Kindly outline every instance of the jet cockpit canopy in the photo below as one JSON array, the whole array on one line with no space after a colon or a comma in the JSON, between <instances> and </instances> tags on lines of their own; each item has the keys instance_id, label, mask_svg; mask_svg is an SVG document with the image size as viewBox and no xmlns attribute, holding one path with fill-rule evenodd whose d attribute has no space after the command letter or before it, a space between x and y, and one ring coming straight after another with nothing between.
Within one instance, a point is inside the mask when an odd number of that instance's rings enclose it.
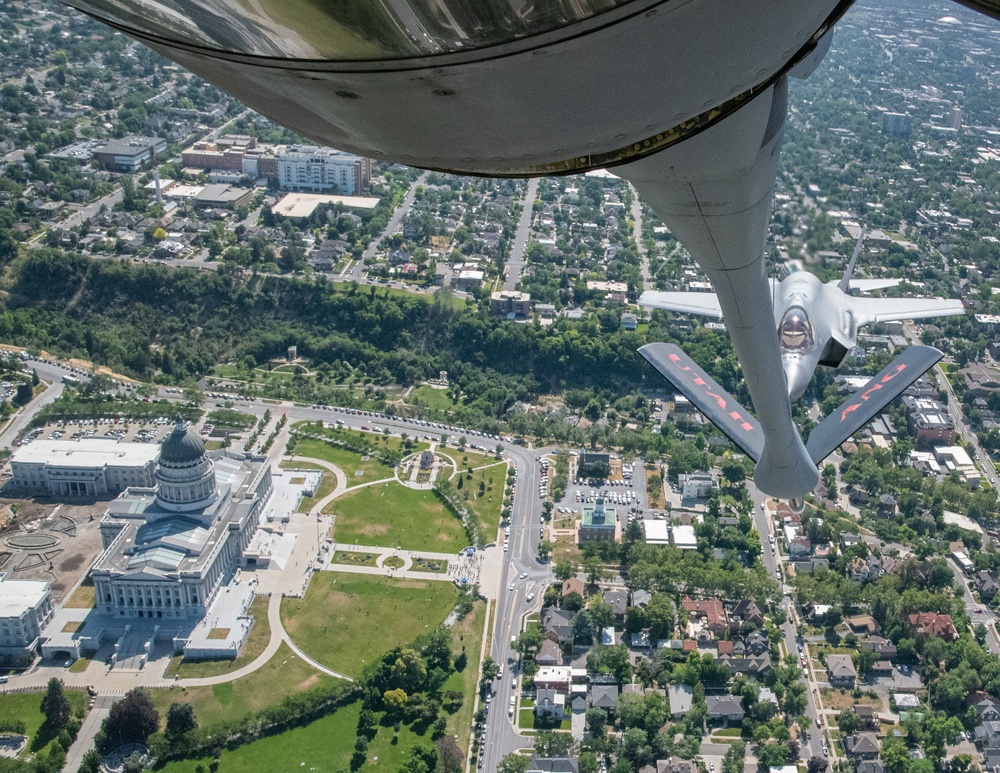
<instances>
[{"instance_id":1,"label":"jet cockpit canopy","mask_svg":"<svg viewBox=\"0 0 1000 773\"><path fill-rule=\"evenodd\" d=\"M805 353L816 346L812 325L806 311L798 306L792 306L783 315L778 327L779 344L783 353Z\"/></svg>"}]
</instances>

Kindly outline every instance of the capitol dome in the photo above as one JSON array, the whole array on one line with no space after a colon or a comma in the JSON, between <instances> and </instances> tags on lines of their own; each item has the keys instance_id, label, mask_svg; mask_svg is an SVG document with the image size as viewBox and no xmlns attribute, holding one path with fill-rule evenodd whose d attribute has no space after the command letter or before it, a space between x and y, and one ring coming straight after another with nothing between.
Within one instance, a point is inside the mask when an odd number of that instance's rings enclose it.
<instances>
[{"instance_id":1,"label":"capitol dome","mask_svg":"<svg viewBox=\"0 0 1000 773\"><path fill-rule=\"evenodd\" d=\"M173 430L164 441L161 446L160 461L177 464L183 464L198 461L206 453L204 443L194 432L187 428L182 420L178 420Z\"/></svg>"},{"instance_id":2,"label":"capitol dome","mask_svg":"<svg viewBox=\"0 0 1000 773\"><path fill-rule=\"evenodd\" d=\"M219 498L213 461L207 455L203 441L184 423L183 419L178 418L173 430L162 444L156 472L157 498L160 507L173 512L193 512L208 506Z\"/></svg>"}]
</instances>

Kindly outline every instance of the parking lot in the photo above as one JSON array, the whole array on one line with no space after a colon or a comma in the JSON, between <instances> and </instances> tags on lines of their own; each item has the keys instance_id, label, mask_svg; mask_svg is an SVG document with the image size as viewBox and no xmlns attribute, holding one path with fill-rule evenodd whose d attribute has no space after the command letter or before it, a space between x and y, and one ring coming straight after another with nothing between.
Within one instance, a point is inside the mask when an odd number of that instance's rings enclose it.
<instances>
[{"instance_id":1,"label":"parking lot","mask_svg":"<svg viewBox=\"0 0 1000 773\"><path fill-rule=\"evenodd\" d=\"M159 443L173 427L174 419L165 417L142 421L133 421L128 423L124 420L114 419L82 420L71 420L55 422L32 430L17 445L25 445L36 439L61 440L78 440L84 438L102 438L145 443Z\"/></svg>"},{"instance_id":2,"label":"parking lot","mask_svg":"<svg viewBox=\"0 0 1000 773\"><path fill-rule=\"evenodd\" d=\"M637 517L641 517L647 506L642 461L638 459L631 463L614 460L610 479L577 478L569 481L564 501L554 506L554 515L559 516L580 515L584 506L593 507L598 497L603 497L606 506L617 510L618 515L622 517L622 528ZM575 470L575 464L571 461L571 477Z\"/></svg>"}]
</instances>

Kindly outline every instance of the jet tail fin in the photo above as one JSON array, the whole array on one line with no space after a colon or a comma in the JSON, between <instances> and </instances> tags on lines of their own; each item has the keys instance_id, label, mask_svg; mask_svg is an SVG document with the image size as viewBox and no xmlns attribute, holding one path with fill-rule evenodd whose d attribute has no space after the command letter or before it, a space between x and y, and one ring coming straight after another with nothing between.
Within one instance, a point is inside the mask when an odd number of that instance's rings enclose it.
<instances>
[{"instance_id":1,"label":"jet tail fin","mask_svg":"<svg viewBox=\"0 0 1000 773\"><path fill-rule=\"evenodd\" d=\"M935 348L927 346L911 346L863 387L855 392L833 413L827 417L811 433L805 448L817 465L858 430L877 415L885 406L899 395L942 358L943 354Z\"/></svg>"},{"instance_id":2,"label":"jet tail fin","mask_svg":"<svg viewBox=\"0 0 1000 773\"><path fill-rule=\"evenodd\" d=\"M735 444L756 463L760 458L764 444L763 433L756 419L676 345L664 343L652 343L641 347L638 351L651 365L693 403L710 421L727 435Z\"/></svg>"},{"instance_id":3,"label":"jet tail fin","mask_svg":"<svg viewBox=\"0 0 1000 773\"><path fill-rule=\"evenodd\" d=\"M850 283L855 269L856 263L862 247L866 234L864 226L862 226L862 230L850 260L846 268L843 276L838 285L839 289L847 295L850 291Z\"/></svg>"}]
</instances>

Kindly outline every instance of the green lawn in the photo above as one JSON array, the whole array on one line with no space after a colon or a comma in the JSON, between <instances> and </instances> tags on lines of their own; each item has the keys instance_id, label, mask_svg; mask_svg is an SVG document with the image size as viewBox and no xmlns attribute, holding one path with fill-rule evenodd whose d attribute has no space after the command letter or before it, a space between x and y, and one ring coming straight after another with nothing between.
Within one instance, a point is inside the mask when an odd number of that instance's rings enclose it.
<instances>
[{"instance_id":1,"label":"green lawn","mask_svg":"<svg viewBox=\"0 0 1000 773\"><path fill-rule=\"evenodd\" d=\"M469 543L461 522L448 511L432 491L410 489L396 482L391 482L371 486L347 493L332 502L329 511L337 516L334 532L334 539L340 543L386 547L399 547L410 550L456 553Z\"/></svg>"},{"instance_id":2,"label":"green lawn","mask_svg":"<svg viewBox=\"0 0 1000 773\"><path fill-rule=\"evenodd\" d=\"M474 696L477 687L486 610L485 603L477 602L472 612L453 627L453 647L458 653L464 649L467 656L467 666L463 672L452 672L443 689L461 691L465 697L461 708L448 720L448 733L457 736L459 746L467 755L472 724Z\"/></svg>"},{"instance_id":3,"label":"green lawn","mask_svg":"<svg viewBox=\"0 0 1000 773\"><path fill-rule=\"evenodd\" d=\"M435 452L452 459L460 471L470 466L474 468L496 462L495 456L491 455L487 455L476 451L461 450L456 447L438 445Z\"/></svg>"},{"instance_id":4,"label":"green lawn","mask_svg":"<svg viewBox=\"0 0 1000 773\"><path fill-rule=\"evenodd\" d=\"M314 575L304 598L284 598L281 607L281 617L285 630L300 648L317 661L336 671L355 677L359 676L365 664L374 660L391 647L411 642L419 635L443 622L456 603L459 593L453 585L438 581L409 580L321 571Z\"/></svg>"},{"instance_id":5,"label":"green lawn","mask_svg":"<svg viewBox=\"0 0 1000 773\"><path fill-rule=\"evenodd\" d=\"M282 644L272 659L262 667L249 675L238 680L217 685L186 688L178 686L150 690L153 700L160 713L161 721L165 721L166 713L172 702L192 703L200 724L208 724L237 718L279 703L289 695L307 690L317 686L333 684L337 680L319 672L293 653L286 644Z\"/></svg>"},{"instance_id":6,"label":"green lawn","mask_svg":"<svg viewBox=\"0 0 1000 773\"><path fill-rule=\"evenodd\" d=\"M270 639L270 629L267 614L269 598L265 596L256 596L251 604L250 613L255 617L255 624L240 655L232 660L185 661L180 657L173 658L165 673L166 678L177 676L183 679L210 677L233 672L251 663L264 652Z\"/></svg>"},{"instance_id":7,"label":"green lawn","mask_svg":"<svg viewBox=\"0 0 1000 773\"><path fill-rule=\"evenodd\" d=\"M218 768L219 773L257 773L261 771L308 771L312 773L337 773L348 770L352 756L361 702L356 702L314 722L278 735L262 739L234 750L223 751ZM416 741L431 744L430 733L418 737L407 725L401 726L399 733L395 733L391 724L383 724L369 745L363 770L397 773ZM211 761L207 758L203 760L187 760L170 763L157 770L161 773L192 773L199 761L207 767Z\"/></svg>"},{"instance_id":8,"label":"green lawn","mask_svg":"<svg viewBox=\"0 0 1000 773\"><path fill-rule=\"evenodd\" d=\"M306 439L297 443L294 451L295 455L318 459L328 462L340 468L345 474L347 486L353 486L393 477L393 469L372 456L363 462L360 455L342 448L332 446L324 442L310 439Z\"/></svg>"},{"instance_id":9,"label":"green lawn","mask_svg":"<svg viewBox=\"0 0 1000 773\"><path fill-rule=\"evenodd\" d=\"M320 435L377 451L396 453L400 458L429 448L429 442L417 440L417 432L423 431L423 434L433 434L430 428L416 428L414 432L406 433L408 437L405 442L402 437L386 435L381 432L369 432L338 427L318 427L316 422L303 421L295 424L293 428L307 433ZM368 426L377 427L380 420L372 417Z\"/></svg>"},{"instance_id":10,"label":"green lawn","mask_svg":"<svg viewBox=\"0 0 1000 773\"><path fill-rule=\"evenodd\" d=\"M406 401L410 405L426 407L433 410L444 411L449 411L454 408L455 404L448 395L447 390L437 389L428 385L424 385L412 391Z\"/></svg>"},{"instance_id":11,"label":"green lawn","mask_svg":"<svg viewBox=\"0 0 1000 773\"><path fill-rule=\"evenodd\" d=\"M462 489L455 492L463 498L469 511L478 518L481 535L485 541L491 541L495 536L499 525L507 467L506 463L499 463L481 470L474 470L471 480L466 473L460 473L464 479ZM451 482L457 487L457 478Z\"/></svg>"},{"instance_id":12,"label":"green lawn","mask_svg":"<svg viewBox=\"0 0 1000 773\"><path fill-rule=\"evenodd\" d=\"M11 693L0 695L0 721L20 720L24 721L29 739L25 752L33 755L44 749L47 753L57 734L44 725L45 717L41 710L41 703L45 693L44 691L25 693ZM75 715L82 716L87 702L85 691L66 688L64 692L71 704Z\"/></svg>"}]
</instances>

